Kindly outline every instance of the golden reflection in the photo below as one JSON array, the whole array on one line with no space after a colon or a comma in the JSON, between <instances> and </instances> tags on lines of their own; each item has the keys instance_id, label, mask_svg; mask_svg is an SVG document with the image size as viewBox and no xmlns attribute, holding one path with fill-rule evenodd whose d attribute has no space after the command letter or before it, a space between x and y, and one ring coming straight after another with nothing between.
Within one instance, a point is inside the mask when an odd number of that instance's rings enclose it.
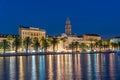
<instances>
[{"instance_id":1,"label":"golden reflection","mask_svg":"<svg viewBox=\"0 0 120 80\"><path fill-rule=\"evenodd\" d=\"M119 67L119 63L118 62L120 61L118 56L114 54L62 54L64 55L60 54L62 55L52 55L40 56L34 57L36 56L24 57L12 57L0 58L0 80L10 79L11 80L15 79L24 80L24 79L29 80L82 80L80 79L87 80L91 80L96 79L94 80L108 79L108 78L112 80L116 80L116 76L119 70L119 68L117 72L116 66L117 67ZM6 74L7 76L7 77L5 76ZM106 77L107 75L107 79Z\"/></svg>"},{"instance_id":2,"label":"golden reflection","mask_svg":"<svg viewBox=\"0 0 120 80\"><path fill-rule=\"evenodd\" d=\"M63 78L62 77L60 65L62 64L60 64L60 60L61 54L60 56L56 56L56 64L55 62L56 66L57 70L56 69L57 74L57 78L58 80L62 80Z\"/></svg>"},{"instance_id":3,"label":"golden reflection","mask_svg":"<svg viewBox=\"0 0 120 80\"><path fill-rule=\"evenodd\" d=\"M13 80L15 78L16 74L16 70L15 65L16 67L15 63L16 59L15 61L15 57L10 57L10 68L9 66L10 70L10 74L9 72L10 78L10 80Z\"/></svg>"},{"instance_id":4,"label":"golden reflection","mask_svg":"<svg viewBox=\"0 0 120 80\"><path fill-rule=\"evenodd\" d=\"M93 67L94 71L93 69L94 74L97 74L95 75L97 79L100 79L100 64L101 66L99 59L100 54L99 56L99 54L95 54L93 55L94 57L94 69ZM91 63L91 65L92 65L92 64Z\"/></svg>"},{"instance_id":5,"label":"golden reflection","mask_svg":"<svg viewBox=\"0 0 120 80\"><path fill-rule=\"evenodd\" d=\"M80 80L82 74L81 71L82 71L81 68L81 61L80 57L81 59L80 53L78 57L77 55L78 60L77 71L77 76Z\"/></svg>"},{"instance_id":6,"label":"golden reflection","mask_svg":"<svg viewBox=\"0 0 120 80\"><path fill-rule=\"evenodd\" d=\"M53 74L54 76L53 71L53 55L48 55L50 56L46 58L48 58L48 74L49 72L48 76L48 80L53 80Z\"/></svg>"},{"instance_id":7,"label":"golden reflection","mask_svg":"<svg viewBox=\"0 0 120 80\"><path fill-rule=\"evenodd\" d=\"M23 63L23 58L24 57L20 56L19 65L20 74L19 75L20 80L24 80L24 73L23 70L24 72Z\"/></svg>"},{"instance_id":8,"label":"golden reflection","mask_svg":"<svg viewBox=\"0 0 120 80\"><path fill-rule=\"evenodd\" d=\"M96 54L96 73L98 77L96 78L100 79L101 71L100 67L101 68L100 58L100 54Z\"/></svg>"},{"instance_id":9,"label":"golden reflection","mask_svg":"<svg viewBox=\"0 0 120 80\"><path fill-rule=\"evenodd\" d=\"M31 72L32 70L31 75L32 73L31 77L31 80L36 80L36 66L35 62L36 64L35 60L35 56L32 56L32 66L31 64L32 69Z\"/></svg>"},{"instance_id":10,"label":"golden reflection","mask_svg":"<svg viewBox=\"0 0 120 80\"><path fill-rule=\"evenodd\" d=\"M70 55L66 54L65 56L64 54L65 58L64 64L65 68L64 70L65 76L64 75L65 78L63 79L68 80L72 80L72 59Z\"/></svg>"},{"instance_id":11,"label":"golden reflection","mask_svg":"<svg viewBox=\"0 0 120 80\"><path fill-rule=\"evenodd\" d=\"M114 73L115 69L115 68L114 64L115 66L114 59L114 53L112 53L112 55L111 53L109 57L111 58L109 58L110 64L109 68L110 66L109 70L110 68L110 74L111 80L115 80L116 79L112 76L116 76L114 75L115 71Z\"/></svg>"},{"instance_id":12,"label":"golden reflection","mask_svg":"<svg viewBox=\"0 0 120 80\"><path fill-rule=\"evenodd\" d=\"M91 63L91 54L88 54L87 57L87 61L88 59L87 63L88 61L87 72L88 80L92 80L91 76L92 78L92 75L91 70L92 72L91 68L92 70Z\"/></svg>"},{"instance_id":13,"label":"golden reflection","mask_svg":"<svg viewBox=\"0 0 120 80\"><path fill-rule=\"evenodd\" d=\"M3 77L1 75L3 75L4 69L4 65L1 64L4 64L3 60L5 59L2 57L0 57L0 70L1 68L0 72L0 77Z\"/></svg>"},{"instance_id":14,"label":"golden reflection","mask_svg":"<svg viewBox=\"0 0 120 80\"><path fill-rule=\"evenodd\" d=\"M81 66L80 61L81 63L80 56L81 55L75 55L73 60L74 62L74 68L72 68L76 71L74 72L76 80L80 79L81 77Z\"/></svg>"},{"instance_id":15,"label":"golden reflection","mask_svg":"<svg viewBox=\"0 0 120 80\"><path fill-rule=\"evenodd\" d=\"M66 56L62 55L60 57L60 66L61 74L61 78L64 80L64 79L65 71L64 73L65 69L65 57Z\"/></svg>"}]
</instances>

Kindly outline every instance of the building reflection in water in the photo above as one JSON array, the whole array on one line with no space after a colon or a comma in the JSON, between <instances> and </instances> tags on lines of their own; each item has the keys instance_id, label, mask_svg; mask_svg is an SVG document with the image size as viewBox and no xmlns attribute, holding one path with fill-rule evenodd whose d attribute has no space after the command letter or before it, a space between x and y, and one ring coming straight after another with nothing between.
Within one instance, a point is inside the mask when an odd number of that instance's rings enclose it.
<instances>
[{"instance_id":1,"label":"building reflection in water","mask_svg":"<svg viewBox=\"0 0 120 80\"><path fill-rule=\"evenodd\" d=\"M92 72L91 61L91 55L89 53L87 56L87 74L88 80L92 80L92 75L91 70Z\"/></svg>"},{"instance_id":2,"label":"building reflection in water","mask_svg":"<svg viewBox=\"0 0 120 80\"><path fill-rule=\"evenodd\" d=\"M16 57L10 57L10 61L9 70L10 68L9 75L10 75L9 79L12 80L16 78L15 75L16 77Z\"/></svg>"},{"instance_id":3,"label":"building reflection in water","mask_svg":"<svg viewBox=\"0 0 120 80\"><path fill-rule=\"evenodd\" d=\"M0 56L0 80L82 80L115 80L119 79L120 69L120 56L119 56L115 54L63 54L65 55L59 54L61 55L50 55L38 56L16 57L7 57L1 58Z\"/></svg>"},{"instance_id":4,"label":"building reflection in water","mask_svg":"<svg viewBox=\"0 0 120 80\"><path fill-rule=\"evenodd\" d=\"M60 64L61 66L60 61L60 57L62 56L56 56L55 60L57 61L55 61L56 67L57 71L56 69L56 75L58 80L62 80L61 71Z\"/></svg>"},{"instance_id":5,"label":"building reflection in water","mask_svg":"<svg viewBox=\"0 0 120 80\"><path fill-rule=\"evenodd\" d=\"M59 59L60 61L60 56L54 56L54 60L53 64L56 64L52 66L55 66L53 68L57 70L54 70L54 75L55 75L57 76L53 78L56 80L56 79L60 80L62 78L61 74L61 70L59 69L60 67L60 63ZM60 78L60 76L61 76L61 77Z\"/></svg>"},{"instance_id":6,"label":"building reflection in water","mask_svg":"<svg viewBox=\"0 0 120 80\"><path fill-rule=\"evenodd\" d=\"M110 77L111 80L116 80L115 77L112 77L116 75L114 75L115 73L115 65L114 67L115 63L115 59L114 54L109 55L110 59L109 57L110 64L109 65Z\"/></svg>"},{"instance_id":7,"label":"building reflection in water","mask_svg":"<svg viewBox=\"0 0 120 80\"><path fill-rule=\"evenodd\" d=\"M31 80L36 80L36 63L35 56L32 56L32 63L31 68L32 66L31 73Z\"/></svg>"},{"instance_id":8,"label":"building reflection in water","mask_svg":"<svg viewBox=\"0 0 120 80\"><path fill-rule=\"evenodd\" d=\"M45 57L44 56L40 56L39 59L39 66L36 67L39 67L39 80L45 80L45 76L47 73L45 71ZM45 73L46 73L46 74L45 75Z\"/></svg>"},{"instance_id":9,"label":"building reflection in water","mask_svg":"<svg viewBox=\"0 0 120 80\"><path fill-rule=\"evenodd\" d=\"M96 74L93 74L97 76L96 77L97 79L101 79L100 75L101 77L101 63L100 58L100 54L96 54L96 58L95 56L96 60L95 58L96 62Z\"/></svg>"},{"instance_id":10,"label":"building reflection in water","mask_svg":"<svg viewBox=\"0 0 120 80\"><path fill-rule=\"evenodd\" d=\"M48 59L48 74L49 72L48 76L48 80L53 80L53 74L54 76L53 69L53 55L49 55L51 56L47 57Z\"/></svg>"},{"instance_id":11,"label":"building reflection in water","mask_svg":"<svg viewBox=\"0 0 120 80\"><path fill-rule=\"evenodd\" d=\"M73 74L70 74L73 75L74 73L75 77L74 75L73 78L75 80L79 80L81 77L81 63L79 62L81 62L80 58L82 57L78 54L79 55L73 55L73 59L72 59L73 61L72 62L74 63L70 64L74 66L72 67L71 67L73 71ZM72 55L70 56L72 57Z\"/></svg>"},{"instance_id":12,"label":"building reflection in water","mask_svg":"<svg viewBox=\"0 0 120 80\"><path fill-rule=\"evenodd\" d=\"M0 80L5 80L6 78L2 76L5 76L5 69L6 67L5 66L6 62L5 58L1 57L0 58Z\"/></svg>"},{"instance_id":13,"label":"building reflection in water","mask_svg":"<svg viewBox=\"0 0 120 80\"><path fill-rule=\"evenodd\" d=\"M24 80L24 72L23 61L23 57L21 55L19 58L19 76L20 80Z\"/></svg>"},{"instance_id":14,"label":"building reflection in water","mask_svg":"<svg viewBox=\"0 0 120 80\"><path fill-rule=\"evenodd\" d=\"M72 75L73 70L72 72L73 67L72 69L73 64L72 63L72 59L71 55L64 55L65 60L64 58L65 61L63 62L65 67L64 66L65 78L63 79L67 80L71 80L73 76Z\"/></svg>"}]
</instances>

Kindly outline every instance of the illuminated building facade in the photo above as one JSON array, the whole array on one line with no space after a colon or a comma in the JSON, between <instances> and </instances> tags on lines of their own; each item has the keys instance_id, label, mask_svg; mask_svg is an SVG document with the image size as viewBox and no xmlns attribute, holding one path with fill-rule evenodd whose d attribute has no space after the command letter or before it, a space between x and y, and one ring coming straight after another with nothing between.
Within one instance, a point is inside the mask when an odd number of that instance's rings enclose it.
<instances>
[{"instance_id":1,"label":"illuminated building facade","mask_svg":"<svg viewBox=\"0 0 120 80\"><path fill-rule=\"evenodd\" d=\"M2 40L7 40L7 37L10 35L14 38L20 35L15 35L11 34L13 35L9 34L0 34L0 42L4 41Z\"/></svg>"},{"instance_id":2,"label":"illuminated building facade","mask_svg":"<svg viewBox=\"0 0 120 80\"><path fill-rule=\"evenodd\" d=\"M83 41L90 41L91 39L94 40L101 40L101 36L100 36L97 34L84 34L83 37Z\"/></svg>"},{"instance_id":3,"label":"illuminated building facade","mask_svg":"<svg viewBox=\"0 0 120 80\"><path fill-rule=\"evenodd\" d=\"M110 40L110 41L116 43L120 42L120 37L115 37Z\"/></svg>"},{"instance_id":4,"label":"illuminated building facade","mask_svg":"<svg viewBox=\"0 0 120 80\"><path fill-rule=\"evenodd\" d=\"M30 37L31 39L38 38L39 42L40 41L42 37L46 37L46 31L38 28L30 27L26 27L20 26L19 29L19 34L21 37L23 41L26 37Z\"/></svg>"}]
</instances>

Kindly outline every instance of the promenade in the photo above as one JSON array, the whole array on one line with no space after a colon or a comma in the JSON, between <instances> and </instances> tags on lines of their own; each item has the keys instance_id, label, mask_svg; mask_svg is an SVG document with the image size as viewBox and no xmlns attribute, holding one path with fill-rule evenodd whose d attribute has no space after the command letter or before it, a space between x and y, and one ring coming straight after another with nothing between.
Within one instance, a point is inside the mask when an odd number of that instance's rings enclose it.
<instances>
[{"instance_id":1,"label":"promenade","mask_svg":"<svg viewBox=\"0 0 120 80\"><path fill-rule=\"evenodd\" d=\"M35 53L37 52L33 53L0 53L0 57L4 57L17 56L31 56L35 55L33 56L42 55L54 55L67 54L97 54L101 53L102 54L106 54L115 53L115 51L111 51L109 52L81 52L83 53L77 52L72 52L74 53L70 52L41 52Z\"/></svg>"},{"instance_id":2,"label":"promenade","mask_svg":"<svg viewBox=\"0 0 120 80\"><path fill-rule=\"evenodd\" d=\"M35 55L33 56L42 55L54 55L67 54L77 54L75 53L70 53L66 52L68 53L64 53L60 52L62 53L52 52L41 52L37 53L0 53L0 57L4 57L17 56L31 56Z\"/></svg>"}]
</instances>

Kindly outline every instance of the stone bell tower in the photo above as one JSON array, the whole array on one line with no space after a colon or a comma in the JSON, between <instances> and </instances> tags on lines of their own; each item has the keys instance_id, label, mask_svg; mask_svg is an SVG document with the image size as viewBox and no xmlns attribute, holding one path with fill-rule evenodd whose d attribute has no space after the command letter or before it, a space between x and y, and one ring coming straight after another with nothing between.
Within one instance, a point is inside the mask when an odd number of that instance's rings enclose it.
<instances>
[{"instance_id":1,"label":"stone bell tower","mask_svg":"<svg viewBox=\"0 0 120 80\"><path fill-rule=\"evenodd\" d=\"M72 34L71 23L70 25L70 20L71 19L67 18L65 28L65 32L67 35L71 35Z\"/></svg>"}]
</instances>

